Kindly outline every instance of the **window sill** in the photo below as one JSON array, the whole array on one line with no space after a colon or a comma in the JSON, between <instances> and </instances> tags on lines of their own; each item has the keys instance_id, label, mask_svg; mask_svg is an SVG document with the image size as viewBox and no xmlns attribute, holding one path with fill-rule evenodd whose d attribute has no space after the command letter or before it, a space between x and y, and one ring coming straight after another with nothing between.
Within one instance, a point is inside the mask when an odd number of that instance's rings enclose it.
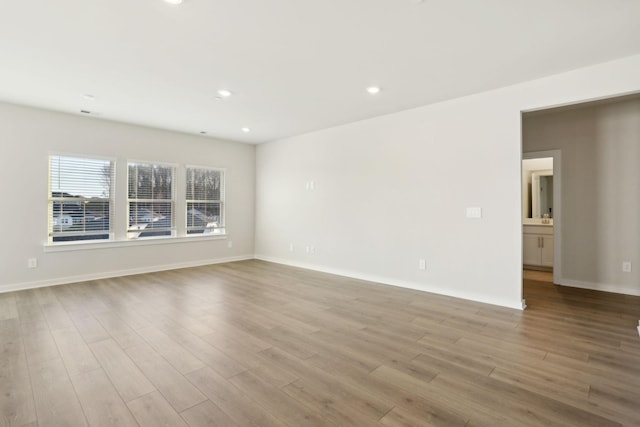
<instances>
[{"instance_id":1,"label":"window sill","mask_svg":"<svg viewBox=\"0 0 640 427\"><path fill-rule=\"evenodd\" d=\"M118 247L130 247L154 245L184 243L198 241L225 240L228 238L226 234L215 234L217 235L199 236L163 237L150 237L142 239L131 240L87 241L80 241L49 244L45 244L43 248L45 253L52 252L77 251L99 249L106 249Z\"/></svg>"}]
</instances>

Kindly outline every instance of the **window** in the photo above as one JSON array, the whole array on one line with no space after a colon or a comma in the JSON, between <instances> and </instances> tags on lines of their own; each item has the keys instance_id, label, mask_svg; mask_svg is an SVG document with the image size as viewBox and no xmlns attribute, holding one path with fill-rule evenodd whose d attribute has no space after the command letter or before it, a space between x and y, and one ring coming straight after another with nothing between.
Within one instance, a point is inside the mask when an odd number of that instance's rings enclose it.
<instances>
[{"instance_id":1,"label":"window","mask_svg":"<svg viewBox=\"0 0 640 427\"><path fill-rule=\"evenodd\" d=\"M161 236L175 236L175 194L174 187L176 166L159 164L128 162L128 229L127 237L131 239Z\"/></svg>"},{"instance_id":2,"label":"window","mask_svg":"<svg viewBox=\"0 0 640 427\"><path fill-rule=\"evenodd\" d=\"M224 171L217 169L186 166L186 220L187 222L186 231L188 235L197 234L224 234L225 230L224 219Z\"/></svg>"},{"instance_id":3,"label":"window","mask_svg":"<svg viewBox=\"0 0 640 427\"><path fill-rule=\"evenodd\" d=\"M123 240L126 231L126 240L132 240L156 237L198 236L225 237L225 170L198 166L184 166L184 184L176 185L177 173L182 177L183 166L141 161L128 161L126 175L118 178L115 159L103 159L80 155L50 155L49 160L48 221L48 243L52 245L65 242L85 241L94 243L111 241L114 245L121 245L115 240ZM126 204L124 194L115 199L116 177L121 184L123 192L126 184ZM176 225L176 210L179 219Z\"/></svg>"},{"instance_id":4,"label":"window","mask_svg":"<svg viewBox=\"0 0 640 427\"><path fill-rule=\"evenodd\" d=\"M48 222L49 243L69 241L90 240L107 240L112 238L112 222L114 170L114 162L110 160L51 155L49 161Z\"/></svg>"}]
</instances>

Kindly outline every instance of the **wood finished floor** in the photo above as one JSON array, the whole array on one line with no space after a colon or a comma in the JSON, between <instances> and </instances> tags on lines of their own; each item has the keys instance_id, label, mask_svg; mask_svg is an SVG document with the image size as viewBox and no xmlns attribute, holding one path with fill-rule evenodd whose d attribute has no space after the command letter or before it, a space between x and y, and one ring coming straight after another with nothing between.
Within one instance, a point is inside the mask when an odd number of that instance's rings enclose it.
<instances>
[{"instance_id":1,"label":"wood finished floor","mask_svg":"<svg viewBox=\"0 0 640 427\"><path fill-rule=\"evenodd\" d=\"M318 425L353 426L640 426L640 341L635 328L640 317L640 298L553 286L548 283L525 279L525 295L529 308L524 312L256 261L234 263L0 294L0 426L295 426Z\"/></svg>"}]
</instances>

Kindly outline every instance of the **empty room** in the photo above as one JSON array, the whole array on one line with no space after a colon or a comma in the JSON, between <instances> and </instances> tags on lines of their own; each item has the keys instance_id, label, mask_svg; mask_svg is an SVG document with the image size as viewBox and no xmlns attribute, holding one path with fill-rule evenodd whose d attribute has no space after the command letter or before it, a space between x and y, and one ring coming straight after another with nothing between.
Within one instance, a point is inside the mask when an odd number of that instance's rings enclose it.
<instances>
[{"instance_id":1,"label":"empty room","mask_svg":"<svg viewBox=\"0 0 640 427\"><path fill-rule=\"evenodd\" d=\"M288 0L25 0L0 7L0 224L5 228L0 243L0 426L268 426L640 426L640 24L640 0L535 1L489 0L361 0L312 2Z\"/></svg>"}]
</instances>

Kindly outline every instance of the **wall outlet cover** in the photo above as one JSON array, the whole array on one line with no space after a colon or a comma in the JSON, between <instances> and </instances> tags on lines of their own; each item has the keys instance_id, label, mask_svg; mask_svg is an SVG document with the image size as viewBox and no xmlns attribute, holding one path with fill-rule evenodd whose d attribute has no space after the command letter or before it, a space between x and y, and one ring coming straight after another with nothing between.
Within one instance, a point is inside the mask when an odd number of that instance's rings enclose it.
<instances>
[{"instance_id":1,"label":"wall outlet cover","mask_svg":"<svg viewBox=\"0 0 640 427\"><path fill-rule=\"evenodd\" d=\"M470 219L478 219L482 218L482 208L480 207L468 207L466 211L466 217Z\"/></svg>"}]
</instances>

